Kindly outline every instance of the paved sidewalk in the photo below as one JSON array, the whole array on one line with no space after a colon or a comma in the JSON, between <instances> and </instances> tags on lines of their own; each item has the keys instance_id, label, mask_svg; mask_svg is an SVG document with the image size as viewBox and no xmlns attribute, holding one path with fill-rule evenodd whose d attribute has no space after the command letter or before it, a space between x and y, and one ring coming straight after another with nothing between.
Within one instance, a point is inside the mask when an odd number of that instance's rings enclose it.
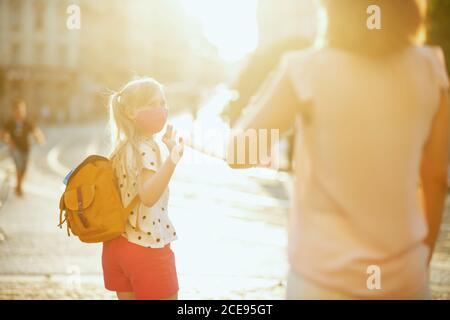
<instances>
[{"instance_id":1,"label":"paved sidewalk","mask_svg":"<svg viewBox=\"0 0 450 320\"><path fill-rule=\"evenodd\" d=\"M181 163L171 184L171 199L169 211L180 238L172 246L176 254L180 285L180 298L187 299L264 299L284 297L284 276L287 269L285 251L285 226L287 207L287 197L274 197L275 191L279 195L284 193L282 181L258 178L258 173L247 175L231 170L224 164L219 164L207 161L200 164ZM59 213L57 207L62 185L62 176L58 172L79 163L86 153L97 152L92 145L92 137L102 137L103 128L93 127L52 129L48 131L49 145L45 148L34 148L28 179L25 185L26 197L19 200L13 195L0 212L0 225L5 231L7 238L0 245L0 299L111 299L115 296L103 288L101 272L101 246L96 244L82 244L75 237L67 238L65 230L56 228ZM1 168L10 168L13 164L8 160L0 163ZM98 145L104 146L102 138ZM54 156L58 160L55 167Z\"/></svg>"},{"instance_id":2,"label":"paved sidewalk","mask_svg":"<svg viewBox=\"0 0 450 320\"><path fill-rule=\"evenodd\" d=\"M430 280L430 284L434 300L435 299L441 299L450 300L450 195L448 195L446 201L446 206L440 233L431 265Z\"/></svg>"},{"instance_id":3,"label":"paved sidewalk","mask_svg":"<svg viewBox=\"0 0 450 320\"><path fill-rule=\"evenodd\" d=\"M269 179L266 172L254 171L246 174L229 169L226 165L204 159L202 165L182 162L177 171L171 186L170 214L180 238L172 245L176 255L179 274L181 299L284 299L287 266L285 225L288 205L283 176L274 176ZM49 144L43 148L35 148L25 189L27 197L18 200L13 194L0 212L0 227L5 231L6 240L0 242L0 299L115 299L114 294L104 289L101 273L101 246L96 244L82 244L75 237L67 238L65 231L56 227L58 216L57 204L62 188L60 171L79 163L86 153L104 150L103 128L96 126L47 129ZM434 299L450 299L450 197L447 201L445 217L431 269L431 286ZM12 170L12 162L0 160L0 169ZM100 137L94 145L92 137Z\"/></svg>"}]
</instances>

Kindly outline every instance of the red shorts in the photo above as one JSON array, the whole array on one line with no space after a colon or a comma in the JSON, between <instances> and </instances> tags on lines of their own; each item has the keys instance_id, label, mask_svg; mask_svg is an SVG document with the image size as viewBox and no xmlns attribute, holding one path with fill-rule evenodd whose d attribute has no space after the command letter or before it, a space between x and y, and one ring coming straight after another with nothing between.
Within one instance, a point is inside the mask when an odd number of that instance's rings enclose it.
<instances>
[{"instance_id":1,"label":"red shorts","mask_svg":"<svg viewBox=\"0 0 450 320\"><path fill-rule=\"evenodd\" d=\"M147 248L130 242L122 236L104 243L103 242L102 262L105 288L112 291L121 292L133 292L136 299L161 299L168 298L176 294L179 288L176 270L174 254L169 244L162 248Z\"/></svg>"}]
</instances>

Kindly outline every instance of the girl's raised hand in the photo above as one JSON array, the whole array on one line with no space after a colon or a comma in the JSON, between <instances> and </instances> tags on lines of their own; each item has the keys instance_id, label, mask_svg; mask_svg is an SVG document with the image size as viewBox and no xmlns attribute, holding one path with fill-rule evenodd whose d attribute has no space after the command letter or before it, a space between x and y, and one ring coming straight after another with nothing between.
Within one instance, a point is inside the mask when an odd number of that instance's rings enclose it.
<instances>
[{"instance_id":1,"label":"girl's raised hand","mask_svg":"<svg viewBox=\"0 0 450 320\"><path fill-rule=\"evenodd\" d=\"M165 132L162 138L163 143L165 144L168 149L169 152L171 157L178 157L178 158L182 156L184 151L184 142L182 138L181 137L177 139L177 135L176 130L174 130L172 125L168 124Z\"/></svg>"}]
</instances>

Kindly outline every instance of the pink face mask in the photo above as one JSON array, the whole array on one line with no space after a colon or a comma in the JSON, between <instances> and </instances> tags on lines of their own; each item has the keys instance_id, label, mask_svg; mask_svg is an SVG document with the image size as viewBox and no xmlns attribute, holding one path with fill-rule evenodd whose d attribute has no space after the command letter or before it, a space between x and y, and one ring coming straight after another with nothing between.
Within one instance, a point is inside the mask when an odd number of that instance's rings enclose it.
<instances>
[{"instance_id":1,"label":"pink face mask","mask_svg":"<svg viewBox=\"0 0 450 320\"><path fill-rule=\"evenodd\" d=\"M164 107L154 107L152 108L144 109L137 112L135 116L135 121L138 127L144 132L148 134L156 134L162 130L167 120L168 114L168 109Z\"/></svg>"}]
</instances>

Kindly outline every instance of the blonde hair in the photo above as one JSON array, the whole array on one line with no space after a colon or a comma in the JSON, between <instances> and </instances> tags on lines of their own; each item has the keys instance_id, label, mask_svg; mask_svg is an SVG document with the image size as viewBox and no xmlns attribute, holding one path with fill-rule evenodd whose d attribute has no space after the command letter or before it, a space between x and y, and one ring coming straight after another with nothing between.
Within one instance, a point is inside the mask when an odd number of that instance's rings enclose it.
<instances>
[{"instance_id":1,"label":"blonde hair","mask_svg":"<svg viewBox=\"0 0 450 320\"><path fill-rule=\"evenodd\" d=\"M129 114L138 108L146 105L151 102L157 93L164 94L163 87L159 82L154 79L149 77L145 77L130 81L118 92L112 94L109 99L110 128L111 144L112 151L110 155L110 159L116 175L122 174L126 175L124 181L129 184L132 174L136 175L142 167L142 160L139 149L139 144L143 137L136 126L134 120L130 118ZM130 158L127 150L130 146L132 151Z\"/></svg>"}]
</instances>

